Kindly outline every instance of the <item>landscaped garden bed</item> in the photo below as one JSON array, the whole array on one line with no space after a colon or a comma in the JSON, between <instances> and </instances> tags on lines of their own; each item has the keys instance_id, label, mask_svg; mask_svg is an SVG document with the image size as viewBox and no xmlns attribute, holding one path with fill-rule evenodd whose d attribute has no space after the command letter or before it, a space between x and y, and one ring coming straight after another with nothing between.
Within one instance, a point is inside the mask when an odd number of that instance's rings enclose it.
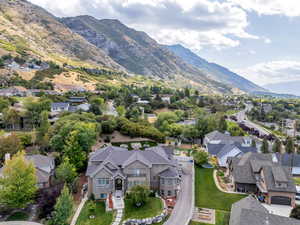
<instances>
[{"instance_id":1,"label":"landscaped garden bed","mask_svg":"<svg viewBox=\"0 0 300 225\"><path fill-rule=\"evenodd\" d=\"M229 225L230 213L226 211L217 210L216 213L216 221L215 225ZM191 221L189 225L210 225L212 224L200 223L196 222L192 221Z\"/></svg>"},{"instance_id":2,"label":"landscaped garden bed","mask_svg":"<svg viewBox=\"0 0 300 225\"><path fill-rule=\"evenodd\" d=\"M29 216L27 213L23 212L19 211L21 212L16 212L10 215L6 220L7 221L24 221L28 220Z\"/></svg>"},{"instance_id":3,"label":"landscaped garden bed","mask_svg":"<svg viewBox=\"0 0 300 225\"><path fill-rule=\"evenodd\" d=\"M89 207L89 203L92 201L88 201L83 208L77 221L76 225L87 225L85 224L92 225L110 225L113 221L113 212L106 212L105 209L105 203L102 201L97 201L95 202L96 206L93 214L91 211Z\"/></svg>"}]
</instances>

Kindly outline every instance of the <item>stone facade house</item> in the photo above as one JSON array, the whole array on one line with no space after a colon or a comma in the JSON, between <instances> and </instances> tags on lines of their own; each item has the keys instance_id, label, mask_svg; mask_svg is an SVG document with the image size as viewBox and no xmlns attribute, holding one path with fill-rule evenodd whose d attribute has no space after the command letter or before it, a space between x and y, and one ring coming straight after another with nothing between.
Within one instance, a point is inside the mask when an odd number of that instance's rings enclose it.
<instances>
[{"instance_id":1,"label":"stone facade house","mask_svg":"<svg viewBox=\"0 0 300 225\"><path fill-rule=\"evenodd\" d=\"M247 153L242 156L230 158L228 160L229 168L228 166L227 174L233 186L233 189L238 192L243 192L256 194L260 200L270 204L290 205L294 207L295 203L296 187L293 180L290 168L281 165L277 159L275 154Z\"/></svg>"},{"instance_id":2,"label":"stone facade house","mask_svg":"<svg viewBox=\"0 0 300 225\"><path fill-rule=\"evenodd\" d=\"M98 150L90 154L88 166L86 174L88 178L88 191L89 195L94 194L95 199L106 199L109 194L121 193L123 195L135 185L143 185L148 187L152 190L156 191L163 197L174 197L178 194L181 179L180 170L176 161L173 157L173 153L171 149L163 146L149 148L144 150L135 150L129 151L128 149L117 147L109 146Z\"/></svg>"}]
</instances>

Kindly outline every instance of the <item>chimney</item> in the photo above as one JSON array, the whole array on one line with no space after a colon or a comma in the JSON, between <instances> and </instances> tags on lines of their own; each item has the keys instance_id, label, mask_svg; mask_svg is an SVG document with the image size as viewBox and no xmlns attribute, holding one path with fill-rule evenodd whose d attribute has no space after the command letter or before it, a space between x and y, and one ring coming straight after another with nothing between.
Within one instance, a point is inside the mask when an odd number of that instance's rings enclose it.
<instances>
[{"instance_id":1,"label":"chimney","mask_svg":"<svg viewBox=\"0 0 300 225\"><path fill-rule=\"evenodd\" d=\"M10 159L10 153L6 153L5 156L5 162L9 161Z\"/></svg>"}]
</instances>

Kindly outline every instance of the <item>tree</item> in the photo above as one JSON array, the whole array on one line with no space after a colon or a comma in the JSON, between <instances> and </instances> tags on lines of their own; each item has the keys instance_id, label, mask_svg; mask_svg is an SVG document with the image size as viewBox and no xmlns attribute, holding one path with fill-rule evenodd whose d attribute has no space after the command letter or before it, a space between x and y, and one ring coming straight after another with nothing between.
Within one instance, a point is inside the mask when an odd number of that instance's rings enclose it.
<instances>
[{"instance_id":1,"label":"tree","mask_svg":"<svg viewBox=\"0 0 300 225\"><path fill-rule=\"evenodd\" d=\"M192 155L193 155L195 161L197 165L201 165L200 166L208 162L209 158L209 154L205 151L201 150L195 150Z\"/></svg>"},{"instance_id":2,"label":"tree","mask_svg":"<svg viewBox=\"0 0 300 225\"><path fill-rule=\"evenodd\" d=\"M125 116L126 112L126 110L124 106L121 105L117 107L116 110L118 114L118 116L122 117Z\"/></svg>"},{"instance_id":3,"label":"tree","mask_svg":"<svg viewBox=\"0 0 300 225\"><path fill-rule=\"evenodd\" d=\"M252 140L251 145L251 147L256 148L257 147L256 142L255 140Z\"/></svg>"},{"instance_id":4,"label":"tree","mask_svg":"<svg viewBox=\"0 0 300 225\"><path fill-rule=\"evenodd\" d=\"M203 118L199 118L197 121L196 126L196 130L197 128L199 136L201 139L201 143L203 143L203 140L206 134L209 133L209 127L208 127L209 125L207 119Z\"/></svg>"},{"instance_id":5,"label":"tree","mask_svg":"<svg viewBox=\"0 0 300 225\"><path fill-rule=\"evenodd\" d=\"M48 131L50 127L50 124L48 120L48 112L46 111L42 111L40 115L40 125L37 130L37 142L41 145L46 146L44 145L48 145L49 140Z\"/></svg>"},{"instance_id":6,"label":"tree","mask_svg":"<svg viewBox=\"0 0 300 225\"><path fill-rule=\"evenodd\" d=\"M25 103L26 113L27 117L31 119L32 126L35 128L36 127L40 124L41 114L44 111L50 111L50 109L51 101L48 99L44 99L40 101L35 101L30 99Z\"/></svg>"},{"instance_id":7,"label":"tree","mask_svg":"<svg viewBox=\"0 0 300 225\"><path fill-rule=\"evenodd\" d=\"M140 185L136 185L130 189L130 199L131 199L133 204L137 207L140 207L146 203L147 203L149 197L150 191L148 187Z\"/></svg>"},{"instance_id":8,"label":"tree","mask_svg":"<svg viewBox=\"0 0 300 225\"><path fill-rule=\"evenodd\" d=\"M294 218L300 220L300 207L298 204L296 207L292 209L290 216L292 218Z\"/></svg>"},{"instance_id":9,"label":"tree","mask_svg":"<svg viewBox=\"0 0 300 225\"><path fill-rule=\"evenodd\" d=\"M65 147L64 148L63 152L65 157L67 157L70 159L70 163L74 165L76 168L76 170L80 171L84 170L86 163L87 157L87 153L80 144L79 139L79 132L76 130L75 130L71 132L67 138Z\"/></svg>"},{"instance_id":10,"label":"tree","mask_svg":"<svg viewBox=\"0 0 300 225\"><path fill-rule=\"evenodd\" d=\"M92 112L96 115L101 115L102 113L102 111L104 111L106 107L104 99L99 97L95 97L90 100L91 105L90 110Z\"/></svg>"},{"instance_id":11,"label":"tree","mask_svg":"<svg viewBox=\"0 0 300 225\"><path fill-rule=\"evenodd\" d=\"M11 155L12 155L22 150L23 148L23 146L19 137L14 133L12 133L12 134L6 137L0 137L0 163L4 158L5 154L8 153Z\"/></svg>"},{"instance_id":12,"label":"tree","mask_svg":"<svg viewBox=\"0 0 300 225\"><path fill-rule=\"evenodd\" d=\"M74 181L77 176L77 174L75 166L72 164L70 162L69 158L65 157L63 161L58 167L56 170L56 176L59 181L64 182L69 185L69 188L73 183Z\"/></svg>"},{"instance_id":13,"label":"tree","mask_svg":"<svg viewBox=\"0 0 300 225\"><path fill-rule=\"evenodd\" d=\"M13 156L11 160L6 160L3 170L2 177L0 177L0 203L10 208L24 208L29 204L33 202L34 196L37 190L37 179L35 169L33 163L26 160L24 152L20 151L14 156Z\"/></svg>"},{"instance_id":14,"label":"tree","mask_svg":"<svg viewBox=\"0 0 300 225\"><path fill-rule=\"evenodd\" d=\"M267 139L265 138L264 137L263 142L261 148L261 152L264 153L269 153L269 144Z\"/></svg>"},{"instance_id":15,"label":"tree","mask_svg":"<svg viewBox=\"0 0 300 225\"><path fill-rule=\"evenodd\" d=\"M65 185L55 205L54 210L52 217L51 222L52 225L66 225L68 224L68 220L72 214L73 206L74 205L73 198L67 186Z\"/></svg>"},{"instance_id":16,"label":"tree","mask_svg":"<svg viewBox=\"0 0 300 225\"><path fill-rule=\"evenodd\" d=\"M3 120L6 125L6 126L11 125L13 130L15 130L15 125L19 123L20 123L20 115L18 111L13 108L8 108L3 111Z\"/></svg>"},{"instance_id":17,"label":"tree","mask_svg":"<svg viewBox=\"0 0 300 225\"><path fill-rule=\"evenodd\" d=\"M224 116L221 116L220 120L219 121L218 128L220 132L224 132L227 131L227 127L228 128L226 120Z\"/></svg>"},{"instance_id":18,"label":"tree","mask_svg":"<svg viewBox=\"0 0 300 225\"><path fill-rule=\"evenodd\" d=\"M293 139L290 137L288 137L286 141L287 142L286 147L286 152L289 153L294 153L295 148Z\"/></svg>"},{"instance_id":19,"label":"tree","mask_svg":"<svg viewBox=\"0 0 300 225\"><path fill-rule=\"evenodd\" d=\"M4 111L4 109L8 108L10 104L10 103L7 99L1 98L0 99L0 113Z\"/></svg>"},{"instance_id":20,"label":"tree","mask_svg":"<svg viewBox=\"0 0 300 225\"><path fill-rule=\"evenodd\" d=\"M282 144L280 140L278 139L276 139L273 145L273 148L272 149L274 153L279 152L277 153L281 153L281 146Z\"/></svg>"},{"instance_id":21,"label":"tree","mask_svg":"<svg viewBox=\"0 0 300 225\"><path fill-rule=\"evenodd\" d=\"M193 145L194 144L194 140L199 136L198 131L194 126L188 126L184 128L183 132L183 136L188 139L191 140L192 140Z\"/></svg>"}]
</instances>

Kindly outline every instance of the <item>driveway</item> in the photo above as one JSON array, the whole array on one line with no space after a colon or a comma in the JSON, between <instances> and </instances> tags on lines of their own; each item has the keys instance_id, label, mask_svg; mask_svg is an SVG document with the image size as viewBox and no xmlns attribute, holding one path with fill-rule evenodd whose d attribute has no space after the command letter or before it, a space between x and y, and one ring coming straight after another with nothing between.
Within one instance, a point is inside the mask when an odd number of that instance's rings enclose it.
<instances>
[{"instance_id":1,"label":"driveway","mask_svg":"<svg viewBox=\"0 0 300 225\"><path fill-rule=\"evenodd\" d=\"M178 163L182 164L183 171L181 187L181 190L178 196L176 204L169 219L163 224L165 225L187 225L192 215L194 205L193 182L193 177L192 173L193 169L193 162L181 161Z\"/></svg>"},{"instance_id":2,"label":"driveway","mask_svg":"<svg viewBox=\"0 0 300 225\"><path fill-rule=\"evenodd\" d=\"M272 205L267 204L263 204L263 205L269 212L269 213L285 217L289 217L291 212L292 208L291 206L279 205L272 204Z\"/></svg>"}]
</instances>

